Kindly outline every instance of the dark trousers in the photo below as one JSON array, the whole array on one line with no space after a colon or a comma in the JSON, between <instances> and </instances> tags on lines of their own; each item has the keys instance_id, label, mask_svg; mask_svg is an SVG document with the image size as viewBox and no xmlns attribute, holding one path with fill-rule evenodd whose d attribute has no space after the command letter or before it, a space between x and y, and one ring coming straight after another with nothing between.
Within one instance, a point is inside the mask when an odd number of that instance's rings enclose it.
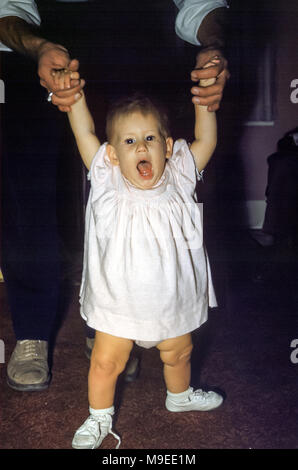
<instances>
[{"instance_id":1,"label":"dark trousers","mask_svg":"<svg viewBox=\"0 0 298 470\"><path fill-rule=\"evenodd\" d=\"M3 144L4 150L2 156L2 233L1 264L7 289L16 339L36 339L49 340L57 310L59 291L59 265L56 202L57 163L59 156L59 117L56 110L45 100L46 90L41 88L39 84L35 65L25 66L18 59L15 54L4 55L2 63L6 94L4 108L2 114Z\"/></svg>"}]
</instances>

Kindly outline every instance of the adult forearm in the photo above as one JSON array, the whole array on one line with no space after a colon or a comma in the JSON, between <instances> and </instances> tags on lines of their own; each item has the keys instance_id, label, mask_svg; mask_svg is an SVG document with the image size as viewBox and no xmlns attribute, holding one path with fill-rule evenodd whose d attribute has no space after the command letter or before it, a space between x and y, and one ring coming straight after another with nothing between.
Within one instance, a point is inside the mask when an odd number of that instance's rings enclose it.
<instances>
[{"instance_id":1,"label":"adult forearm","mask_svg":"<svg viewBox=\"0 0 298 470\"><path fill-rule=\"evenodd\" d=\"M216 8L206 15L201 24L198 30L197 38L203 47L212 47L223 48L225 45L225 40L226 32L225 34L227 19L227 8Z\"/></svg>"},{"instance_id":2,"label":"adult forearm","mask_svg":"<svg viewBox=\"0 0 298 470\"><path fill-rule=\"evenodd\" d=\"M45 47L50 44L47 40L41 37L36 34L36 29L25 21L18 17L12 16L7 16L9 17L0 18L0 41L13 50L22 54L27 55L36 60L38 59L41 50Z\"/></svg>"},{"instance_id":3,"label":"adult forearm","mask_svg":"<svg viewBox=\"0 0 298 470\"><path fill-rule=\"evenodd\" d=\"M55 85L53 75L55 71L67 68L74 72L78 70L79 63L76 59L71 60L67 49L63 46L47 40L40 35L40 30L18 17L14 16L0 17L0 42L4 44L14 51L34 59L38 65L38 74L40 78L40 84L49 91L53 92L52 101L61 111L69 111L71 106L75 101L75 95L80 92L84 85L83 81L73 80L70 87L65 90L61 90L60 87Z\"/></svg>"}]
</instances>

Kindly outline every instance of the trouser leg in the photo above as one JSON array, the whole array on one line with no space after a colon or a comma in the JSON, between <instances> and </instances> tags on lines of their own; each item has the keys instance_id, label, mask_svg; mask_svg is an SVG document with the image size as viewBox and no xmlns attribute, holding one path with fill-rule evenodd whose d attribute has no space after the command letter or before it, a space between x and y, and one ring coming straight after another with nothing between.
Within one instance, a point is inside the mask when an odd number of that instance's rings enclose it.
<instances>
[{"instance_id":1,"label":"trouser leg","mask_svg":"<svg viewBox=\"0 0 298 470\"><path fill-rule=\"evenodd\" d=\"M18 86L8 83L6 90L6 110L4 118L4 148L2 166L2 267L6 284L16 339L36 339L49 340L57 310L59 289L59 261L56 210L56 184L58 149L56 130L56 124L48 104L44 100L44 94L40 93L39 84L23 84L21 94L17 92ZM29 101L22 104L22 99Z\"/></svg>"}]
</instances>

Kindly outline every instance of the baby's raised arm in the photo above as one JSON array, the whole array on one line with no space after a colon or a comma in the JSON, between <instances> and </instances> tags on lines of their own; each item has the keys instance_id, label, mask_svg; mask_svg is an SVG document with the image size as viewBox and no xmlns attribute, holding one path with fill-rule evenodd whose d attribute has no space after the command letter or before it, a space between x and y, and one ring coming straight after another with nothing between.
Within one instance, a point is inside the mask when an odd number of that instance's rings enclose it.
<instances>
[{"instance_id":1,"label":"baby's raised arm","mask_svg":"<svg viewBox=\"0 0 298 470\"><path fill-rule=\"evenodd\" d=\"M78 148L83 161L86 167L90 169L92 161L100 145L100 142L95 133L95 128L93 119L87 105L84 92L81 90L82 97L73 105L68 113L70 124L75 137Z\"/></svg>"},{"instance_id":2,"label":"baby's raised arm","mask_svg":"<svg viewBox=\"0 0 298 470\"><path fill-rule=\"evenodd\" d=\"M194 157L196 165L199 171L203 170L209 161L215 149L217 141L217 132L216 113L207 110L207 106L203 106L195 104L194 106L195 110L195 128L194 130L195 138L190 148ZM200 86L207 86L213 84L216 79L210 79L200 80ZM217 63L217 59L215 58L205 66L206 68Z\"/></svg>"},{"instance_id":3,"label":"baby's raised arm","mask_svg":"<svg viewBox=\"0 0 298 470\"><path fill-rule=\"evenodd\" d=\"M67 113L72 130L74 134L79 151L83 161L87 168L90 169L91 163L100 145L100 141L95 134L95 128L93 119L87 105L84 93L82 89L80 93L81 97L76 103L71 106L71 110ZM69 84L71 79L79 79L79 73L66 70L62 71L56 72L55 77L56 84L60 86L61 89L66 88Z\"/></svg>"}]
</instances>

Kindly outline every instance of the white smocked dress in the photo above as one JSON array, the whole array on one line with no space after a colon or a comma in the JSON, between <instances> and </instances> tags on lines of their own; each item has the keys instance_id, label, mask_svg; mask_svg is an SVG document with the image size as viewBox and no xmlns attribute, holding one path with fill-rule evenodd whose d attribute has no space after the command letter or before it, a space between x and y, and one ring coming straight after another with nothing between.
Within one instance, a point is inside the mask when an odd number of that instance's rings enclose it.
<instances>
[{"instance_id":1,"label":"white smocked dress","mask_svg":"<svg viewBox=\"0 0 298 470\"><path fill-rule=\"evenodd\" d=\"M167 162L162 177L152 189L144 190L136 188L122 176L119 166L112 166L106 152L106 144L101 145L92 162L89 174L91 186L86 212L85 246L82 281L80 293L81 314L89 326L97 330L119 337L148 342L157 342L182 335L194 330L207 320L208 306L217 306L211 278L208 258L202 241L202 216L199 205L195 201L196 169L193 157L186 142L182 139L174 143L173 155Z\"/></svg>"}]
</instances>

